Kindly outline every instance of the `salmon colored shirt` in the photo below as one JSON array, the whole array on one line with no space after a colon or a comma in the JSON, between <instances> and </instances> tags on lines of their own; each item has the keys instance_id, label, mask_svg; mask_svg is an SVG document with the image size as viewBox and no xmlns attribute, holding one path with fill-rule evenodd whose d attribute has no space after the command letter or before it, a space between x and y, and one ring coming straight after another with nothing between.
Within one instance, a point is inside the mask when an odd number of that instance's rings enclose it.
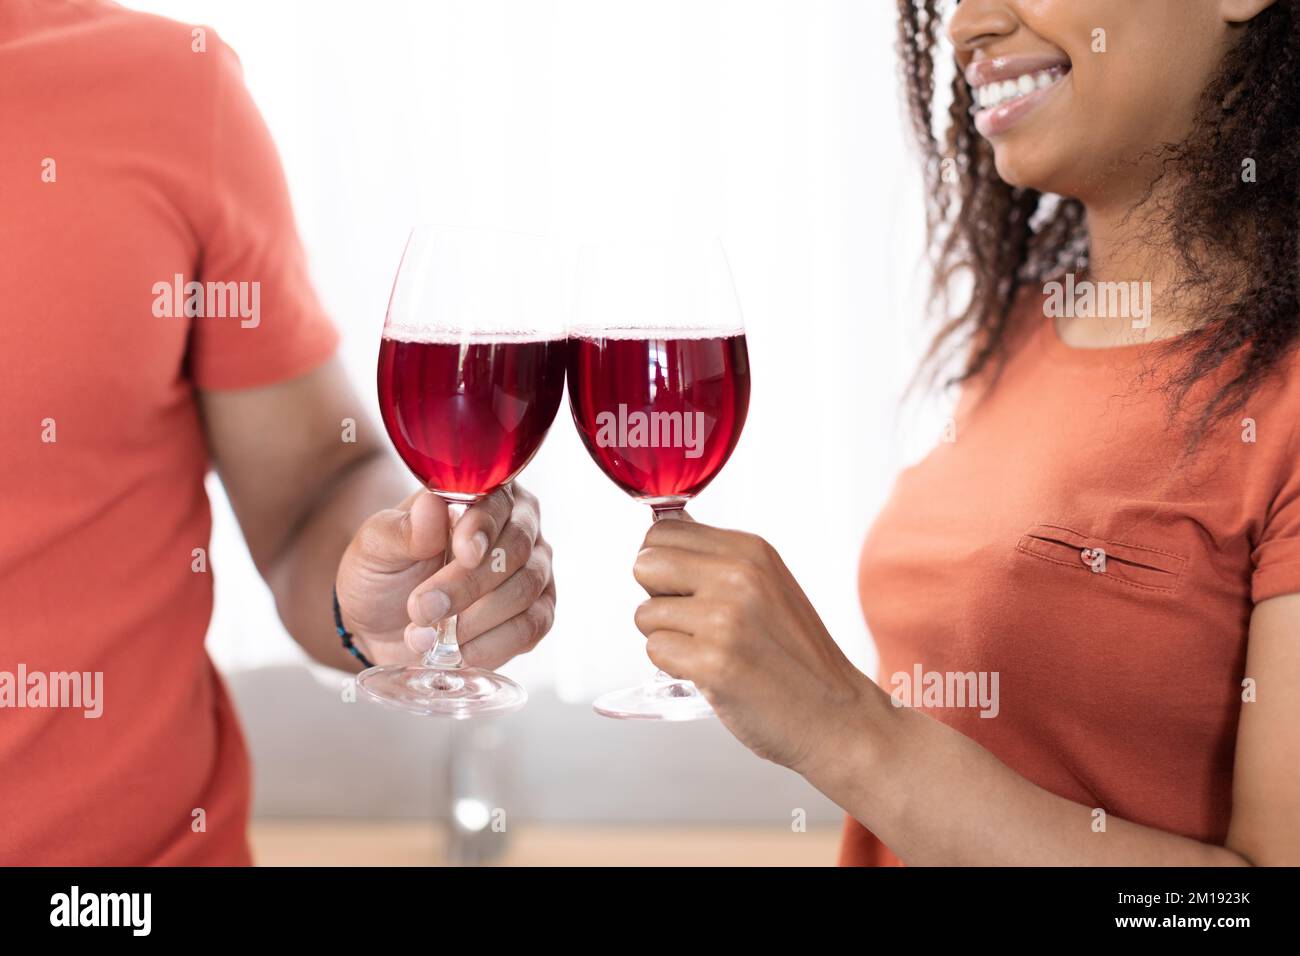
<instances>
[{"instance_id":1,"label":"salmon colored shirt","mask_svg":"<svg viewBox=\"0 0 1300 956\"><path fill-rule=\"evenodd\" d=\"M0 864L248 864L249 762L227 692L203 647L212 602L212 574L195 559L209 545L209 503L203 490L209 463L195 390L247 388L300 375L322 363L337 345L311 287L274 146L241 80L239 62L212 32L125 10L102 0L4 0L0 2ZM102 715L48 704L76 702L68 689L42 697L33 674L101 674ZM204 316L186 315L184 282L249 283L225 304L204 294ZM159 291L183 277L180 304Z\"/></svg>"},{"instance_id":2,"label":"salmon colored shirt","mask_svg":"<svg viewBox=\"0 0 1300 956\"><path fill-rule=\"evenodd\" d=\"M1022 298L1006 368L993 388L968 387L955 416L955 434L901 476L863 547L860 565L861 604L880 655L878 683L907 703L898 674L998 673L996 717L951 695L923 710L972 739L1031 782L1093 811L1221 846L1229 824L1235 738L1243 692L1249 618L1255 603L1300 590L1300 465L1296 433L1300 415L1300 371L1296 357L1236 415L1208 431L1193 459L1185 459L1186 433L1168 425L1168 404L1149 376L1174 360L1150 345L1084 351L1064 345L1036 294ZM898 859L861 824L849 819L840 860L849 865L897 865Z\"/></svg>"}]
</instances>

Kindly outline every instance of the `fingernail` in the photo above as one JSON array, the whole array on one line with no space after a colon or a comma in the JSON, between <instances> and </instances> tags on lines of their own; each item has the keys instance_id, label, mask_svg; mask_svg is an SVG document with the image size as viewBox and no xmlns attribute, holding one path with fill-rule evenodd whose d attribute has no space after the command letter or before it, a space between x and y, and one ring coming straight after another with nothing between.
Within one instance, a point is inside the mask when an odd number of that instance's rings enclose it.
<instances>
[{"instance_id":1,"label":"fingernail","mask_svg":"<svg viewBox=\"0 0 1300 956\"><path fill-rule=\"evenodd\" d=\"M440 590L431 590L421 595L419 599L419 607L424 618L431 624L436 623L445 617L450 608L450 600L447 594Z\"/></svg>"},{"instance_id":2,"label":"fingernail","mask_svg":"<svg viewBox=\"0 0 1300 956\"><path fill-rule=\"evenodd\" d=\"M489 540L485 532L478 532L474 537L471 542L473 558L473 566L477 567L482 561L487 552L489 544Z\"/></svg>"},{"instance_id":3,"label":"fingernail","mask_svg":"<svg viewBox=\"0 0 1300 956\"><path fill-rule=\"evenodd\" d=\"M434 628L409 625L405 636L409 647L417 653L424 653L431 649L438 639L438 630Z\"/></svg>"}]
</instances>

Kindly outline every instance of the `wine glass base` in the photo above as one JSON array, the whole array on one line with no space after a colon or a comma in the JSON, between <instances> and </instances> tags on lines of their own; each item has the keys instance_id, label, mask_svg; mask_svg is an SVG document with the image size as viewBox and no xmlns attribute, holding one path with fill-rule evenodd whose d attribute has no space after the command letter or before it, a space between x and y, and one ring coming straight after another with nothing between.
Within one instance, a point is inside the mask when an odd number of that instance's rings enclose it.
<instances>
[{"instance_id":1,"label":"wine glass base","mask_svg":"<svg viewBox=\"0 0 1300 956\"><path fill-rule=\"evenodd\" d=\"M716 716L704 695L689 681L668 678L657 679L636 686L604 694L593 703L593 710L599 715L614 719L636 720L687 721L712 718Z\"/></svg>"},{"instance_id":2,"label":"wine glass base","mask_svg":"<svg viewBox=\"0 0 1300 956\"><path fill-rule=\"evenodd\" d=\"M384 705L411 713L460 719L502 714L519 709L527 701L527 693L521 685L497 673L479 668L444 669L427 667L422 664L372 666L357 676L357 685L368 698Z\"/></svg>"}]
</instances>

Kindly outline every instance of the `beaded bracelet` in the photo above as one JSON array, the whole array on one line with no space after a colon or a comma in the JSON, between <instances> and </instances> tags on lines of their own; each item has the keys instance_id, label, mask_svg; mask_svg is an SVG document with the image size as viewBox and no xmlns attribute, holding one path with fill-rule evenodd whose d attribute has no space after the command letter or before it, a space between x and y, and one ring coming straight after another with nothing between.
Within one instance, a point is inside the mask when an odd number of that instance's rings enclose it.
<instances>
[{"instance_id":1,"label":"beaded bracelet","mask_svg":"<svg viewBox=\"0 0 1300 956\"><path fill-rule=\"evenodd\" d=\"M367 668L375 666L354 643L352 634L347 631L343 622L336 586L333 590L333 612L337 632L346 650Z\"/></svg>"}]
</instances>

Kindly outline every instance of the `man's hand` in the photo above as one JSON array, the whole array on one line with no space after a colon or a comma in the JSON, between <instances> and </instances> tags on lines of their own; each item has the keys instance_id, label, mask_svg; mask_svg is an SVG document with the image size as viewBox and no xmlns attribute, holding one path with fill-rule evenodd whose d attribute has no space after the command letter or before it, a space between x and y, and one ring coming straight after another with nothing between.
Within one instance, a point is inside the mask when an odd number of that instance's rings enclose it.
<instances>
[{"instance_id":1,"label":"man's hand","mask_svg":"<svg viewBox=\"0 0 1300 956\"><path fill-rule=\"evenodd\" d=\"M337 358L305 376L268 386L199 395L211 451L253 558L274 593L280 617L291 634L316 660L334 667L357 668L336 637L329 588L335 584L345 622L365 654L378 663L408 662L428 647L436 619L462 610L458 636L469 664L494 667L534 645L550 627L555 601L550 548L540 536L537 499L513 484L472 506L455 528L452 563L444 561L448 522L446 504L425 490L410 495L395 508L376 511L399 500L411 485L410 473L396 461L380 427L371 425ZM340 425L353 422L354 433L345 438ZM434 592L447 595L446 609Z\"/></svg>"},{"instance_id":2,"label":"man's hand","mask_svg":"<svg viewBox=\"0 0 1300 956\"><path fill-rule=\"evenodd\" d=\"M541 535L538 499L513 482L469 508L452 530L451 556L444 558L448 535L448 506L427 490L414 493L395 508L379 512L363 523L339 564L336 586L344 623L366 655L377 664L410 661L430 649L438 634L433 626L453 614L459 614L457 637L467 665L495 669L518 654L531 650L550 629L554 617L556 594L551 565L551 548Z\"/></svg>"}]
</instances>

